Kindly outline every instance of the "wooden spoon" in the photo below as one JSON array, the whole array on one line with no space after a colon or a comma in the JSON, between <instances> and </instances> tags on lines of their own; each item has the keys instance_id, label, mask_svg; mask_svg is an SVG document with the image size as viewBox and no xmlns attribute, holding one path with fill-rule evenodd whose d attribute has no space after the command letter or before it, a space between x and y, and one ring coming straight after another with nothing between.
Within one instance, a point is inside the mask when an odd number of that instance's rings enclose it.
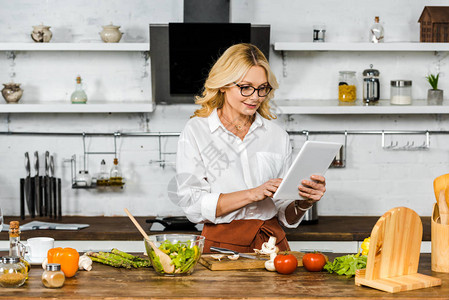
<instances>
[{"instance_id":1,"label":"wooden spoon","mask_svg":"<svg viewBox=\"0 0 449 300\"><path fill-rule=\"evenodd\" d=\"M150 240L148 236L143 229L136 220L127 209L126 207L124 210L125 212L143 236L147 242L152 248L155 253L159 258L161 264L165 273L169 273L169 274L174 272L175 266L171 264L171 258L165 253L161 250Z\"/></svg>"},{"instance_id":2,"label":"wooden spoon","mask_svg":"<svg viewBox=\"0 0 449 300\"><path fill-rule=\"evenodd\" d=\"M441 224L444 225L448 225L449 223L449 210L445 197L445 192L446 191L442 190L440 192L438 204L439 211Z\"/></svg>"}]
</instances>

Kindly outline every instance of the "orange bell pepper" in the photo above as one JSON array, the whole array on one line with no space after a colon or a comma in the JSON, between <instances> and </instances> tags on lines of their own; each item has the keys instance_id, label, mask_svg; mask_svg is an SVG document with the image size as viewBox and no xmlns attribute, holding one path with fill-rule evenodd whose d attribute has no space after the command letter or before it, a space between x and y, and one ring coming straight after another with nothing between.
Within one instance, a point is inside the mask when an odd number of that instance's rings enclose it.
<instances>
[{"instance_id":1,"label":"orange bell pepper","mask_svg":"<svg viewBox=\"0 0 449 300\"><path fill-rule=\"evenodd\" d=\"M70 248L66 248L56 247L58 248L53 248L48 251L47 255L48 263L57 263L61 265L61 269L65 275L65 277L73 277L76 273L78 269L79 255L76 249Z\"/></svg>"}]
</instances>

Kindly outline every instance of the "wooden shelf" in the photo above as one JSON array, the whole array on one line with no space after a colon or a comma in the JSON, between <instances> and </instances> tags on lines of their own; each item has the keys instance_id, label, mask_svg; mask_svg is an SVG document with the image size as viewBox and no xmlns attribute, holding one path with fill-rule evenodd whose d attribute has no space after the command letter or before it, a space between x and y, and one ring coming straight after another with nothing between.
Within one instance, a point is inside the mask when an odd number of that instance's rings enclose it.
<instances>
[{"instance_id":1,"label":"wooden shelf","mask_svg":"<svg viewBox=\"0 0 449 300\"><path fill-rule=\"evenodd\" d=\"M391 105L389 100L379 100L379 102L375 104L366 105L360 99L353 103L343 103L336 100L274 100L272 106L276 113L277 114L292 114L315 115L338 114L421 114L449 114L449 101L444 101L442 105L428 105L426 100L413 100L413 105Z\"/></svg>"},{"instance_id":2,"label":"wooden shelf","mask_svg":"<svg viewBox=\"0 0 449 300\"><path fill-rule=\"evenodd\" d=\"M374 43L338 42L324 43L302 42L276 42L274 45L274 50L279 51L377 51L400 51L404 52L411 51L419 52L424 51L449 51L449 43L430 43L410 42L380 43L376 44Z\"/></svg>"},{"instance_id":3,"label":"wooden shelf","mask_svg":"<svg viewBox=\"0 0 449 300\"><path fill-rule=\"evenodd\" d=\"M104 43L100 42L96 43L53 43L0 43L0 51L149 51L150 47L149 43Z\"/></svg>"},{"instance_id":4,"label":"wooden shelf","mask_svg":"<svg viewBox=\"0 0 449 300\"><path fill-rule=\"evenodd\" d=\"M110 113L142 113L154 111L155 105L150 102L95 102L83 104L72 104L68 101L60 102L46 102L26 103L10 104L4 103L0 104L0 113Z\"/></svg>"}]
</instances>

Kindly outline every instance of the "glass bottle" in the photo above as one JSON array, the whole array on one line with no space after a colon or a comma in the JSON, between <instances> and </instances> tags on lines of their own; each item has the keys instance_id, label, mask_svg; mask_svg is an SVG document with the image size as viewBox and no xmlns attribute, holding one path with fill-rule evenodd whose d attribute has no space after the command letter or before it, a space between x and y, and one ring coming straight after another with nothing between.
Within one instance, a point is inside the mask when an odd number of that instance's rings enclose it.
<instances>
[{"instance_id":1,"label":"glass bottle","mask_svg":"<svg viewBox=\"0 0 449 300\"><path fill-rule=\"evenodd\" d=\"M65 276L61 269L61 264L51 263L46 265L46 268L41 277L43 285L48 288L59 288L63 286L65 281Z\"/></svg>"},{"instance_id":2,"label":"glass bottle","mask_svg":"<svg viewBox=\"0 0 449 300\"><path fill-rule=\"evenodd\" d=\"M0 286L8 288L16 288L22 286L25 282L28 277L27 267L20 261L20 257L14 256L4 256L1 261L0 266Z\"/></svg>"},{"instance_id":3,"label":"glass bottle","mask_svg":"<svg viewBox=\"0 0 449 300\"><path fill-rule=\"evenodd\" d=\"M377 16L376 15L374 24L370 27L369 34L369 41L372 43L380 43L384 42L384 30L383 26L379 23L379 17Z\"/></svg>"},{"instance_id":4,"label":"glass bottle","mask_svg":"<svg viewBox=\"0 0 449 300\"><path fill-rule=\"evenodd\" d=\"M88 102L87 101L87 96L84 90L83 90L81 77L78 75L76 78L76 84L75 91L72 93L71 98L71 102L75 104L84 103Z\"/></svg>"},{"instance_id":5,"label":"glass bottle","mask_svg":"<svg viewBox=\"0 0 449 300\"><path fill-rule=\"evenodd\" d=\"M109 185L109 174L107 171L105 160L103 159L101 162L100 168L100 172L97 179L97 186L105 186Z\"/></svg>"},{"instance_id":6,"label":"glass bottle","mask_svg":"<svg viewBox=\"0 0 449 300\"><path fill-rule=\"evenodd\" d=\"M343 102L354 102L356 99L356 80L355 76L356 72L354 71L339 71L339 76L338 95L338 99Z\"/></svg>"},{"instance_id":7,"label":"glass bottle","mask_svg":"<svg viewBox=\"0 0 449 300\"><path fill-rule=\"evenodd\" d=\"M28 273L31 267L30 263L24 258L25 251L25 247L24 246L20 241L20 234L19 221L11 221L10 223L9 238L10 241L9 256L12 256L19 257L20 260L24 265L26 267L27 277L28 279Z\"/></svg>"},{"instance_id":8,"label":"glass bottle","mask_svg":"<svg viewBox=\"0 0 449 300\"><path fill-rule=\"evenodd\" d=\"M114 158L114 165L111 169L110 173L109 184L111 186L122 186L123 184L123 180L121 171L120 167L118 163L118 159L116 158Z\"/></svg>"}]
</instances>

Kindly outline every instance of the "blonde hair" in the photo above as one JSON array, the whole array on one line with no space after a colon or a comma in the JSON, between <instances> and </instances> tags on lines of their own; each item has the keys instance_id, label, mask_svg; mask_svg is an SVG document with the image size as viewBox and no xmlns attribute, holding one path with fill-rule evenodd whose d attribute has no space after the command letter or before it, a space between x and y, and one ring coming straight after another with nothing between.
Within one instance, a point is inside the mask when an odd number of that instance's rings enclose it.
<instances>
[{"instance_id":1,"label":"blonde hair","mask_svg":"<svg viewBox=\"0 0 449 300\"><path fill-rule=\"evenodd\" d=\"M210 71L201 94L195 97L195 103L203 107L197 109L192 117L208 117L215 108L222 108L224 103L224 95L219 88L227 87L241 81L245 76L251 67L256 66L260 66L264 68L266 72L269 85L273 88L273 91L266 97L257 110L262 117L269 120L277 118L270 110L269 100L274 97L274 90L278 88L278 83L275 76L272 71L266 58L262 52L254 45L242 43L234 45L228 48L214 64Z\"/></svg>"}]
</instances>

